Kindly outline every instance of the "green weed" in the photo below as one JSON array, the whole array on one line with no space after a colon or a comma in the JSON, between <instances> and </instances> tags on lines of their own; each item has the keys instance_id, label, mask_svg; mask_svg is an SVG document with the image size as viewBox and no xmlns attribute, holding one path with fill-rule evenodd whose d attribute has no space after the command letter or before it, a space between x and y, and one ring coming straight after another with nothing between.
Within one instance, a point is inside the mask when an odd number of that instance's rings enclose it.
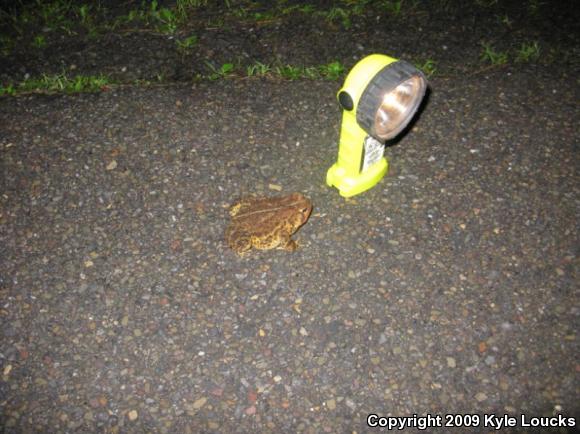
<instances>
[{"instance_id":1,"label":"green weed","mask_svg":"<svg viewBox=\"0 0 580 434\"><path fill-rule=\"evenodd\" d=\"M521 47L517 52L515 61L521 63L526 63L537 60L540 55L540 49L539 45L537 41L531 43L525 43L527 42L522 43Z\"/></svg>"},{"instance_id":2,"label":"green weed","mask_svg":"<svg viewBox=\"0 0 580 434\"><path fill-rule=\"evenodd\" d=\"M173 10L166 8L158 8L158 4L157 0L152 0L149 13L152 18L157 22L157 27L160 32L172 34L176 32L178 19L176 14Z\"/></svg>"},{"instance_id":3,"label":"green weed","mask_svg":"<svg viewBox=\"0 0 580 434\"><path fill-rule=\"evenodd\" d=\"M499 17L498 18L500 22L504 25L510 29L513 23L513 22L506 13L503 16Z\"/></svg>"},{"instance_id":4,"label":"green weed","mask_svg":"<svg viewBox=\"0 0 580 434\"><path fill-rule=\"evenodd\" d=\"M381 7L385 10L391 15L395 17L397 17L401 15L403 0L391 1L386 0L381 2Z\"/></svg>"},{"instance_id":5,"label":"green weed","mask_svg":"<svg viewBox=\"0 0 580 434\"><path fill-rule=\"evenodd\" d=\"M304 67L303 70L302 76L305 78L311 79L315 79L320 78L320 71L318 67L312 66L310 67Z\"/></svg>"},{"instance_id":6,"label":"green weed","mask_svg":"<svg viewBox=\"0 0 580 434\"><path fill-rule=\"evenodd\" d=\"M329 80L336 80L341 77L344 71L344 67L340 62L336 61L325 65L313 66L306 67L302 66L286 65L280 65L275 67L273 71L276 75L288 80L296 80L304 78L309 79L318 79L323 78Z\"/></svg>"},{"instance_id":7,"label":"green weed","mask_svg":"<svg viewBox=\"0 0 580 434\"><path fill-rule=\"evenodd\" d=\"M315 6L311 4L307 4L300 6L296 9L300 12L306 14L311 14L315 12L316 10Z\"/></svg>"},{"instance_id":8,"label":"green weed","mask_svg":"<svg viewBox=\"0 0 580 434\"><path fill-rule=\"evenodd\" d=\"M506 64L508 61L508 52L501 52L495 51L491 45L487 43L482 43L483 49L480 55L482 61L488 62L492 65L497 66Z\"/></svg>"},{"instance_id":9,"label":"green weed","mask_svg":"<svg viewBox=\"0 0 580 434\"><path fill-rule=\"evenodd\" d=\"M325 65L321 65L318 69L321 75L328 80L336 80L340 78L344 72L345 68L340 62L335 61Z\"/></svg>"},{"instance_id":10,"label":"green weed","mask_svg":"<svg viewBox=\"0 0 580 434\"><path fill-rule=\"evenodd\" d=\"M276 66L274 70L276 74L286 79L291 80L296 80L302 77L304 72L304 68L299 67L290 65L284 65L280 66Z\"/></svg>"},{"instance_id":11,"label":"green weed","mask_svg":"<svg viewBox=\"0 0 580 434\"><path fill-rule=\"evenodd\" d=\"M44 36L42 35L36 35L32 43L33 46L40 49L40 48L44 48L46 45L46 40Z\"/></svg>"},{"instance_id":12,"label":"green weed","mask_svg":"<svg viewBox=\"0 0 580 434\"><path fill-rule=\"evenodd\" d=\"M35 13L40 17L42 25L52 30L64 30L68 35L72 34L72 22L67 17L71 10L71 1L63 0L59 0L48 2L40 0L36 0L34 13Z\"/></svg>"},{"instance_id":13,"label":"green weed","mask_svg":"<svg viewBox=\"0 0 580 434\"><path fill-rule=\"evenodd\" d=\"M247 74L248 77L255 76L262 76L266 75L271 72L272 69L270 65L261 63L262 62L256 62L255 64L247 66L246 70Z\"/></svg>"},{"instance_id":14,"label":"green weed","mask_svg":"<svg viewBox=\"0 0 580 434\"><path fill-rule=\"evenodd\" d=\"M183 52L187 51L194 47L198 42L198 39L196 35L193 35L181 40L177 39L175 40L178 50L179 50Z\"/></svg>"},{"instance_id":15,"label":"green weed","mask_svg":"<svg viewBox=\"0 0 580 434\"><path fill-rule=\"evenodd\" d=\"M15 95L16 93L16 89L13 84L10 84L6 86L0 85L0 96L9 95Z\"/></svg>"},{"instance_id":16,"label":"green weed","mask_svg":"<svg viewBox=\"0 0 580 434\"><path fill-rule=\"evenodd\" d=\"M98 33L98 29L95 23L93 16L94 11L92 6L84 4L75 8L75 15L79 18L80 22L87 30L90 37L95 37Z\"/></svg>"},{"instance_id":17,"label":"green weed","mask_svg":"<svg viewBox=\"0 0 580 434\"><path fill-rule=\"evenodd\" d=\"M78 75L70 79L65 73L60 74L50 75L44 74L38 78L30 78L16 85L12 84L0 87L0 95L14 95L23 92L34 92L63 93L74 93L97 92L102 90L106 85L111 84L108 78L102 75L96 76L86 76Z\"/></svg>"},{"instance_id":18,"label":"green weed","mask_svg":"<svg viewBox=\"0 0 580 434\"><path fill-rule=\"evenodd\" d=\"M431 59L428 59L423 62L421 62L415 63L415 66L422 71L425 75L429 77L435 74L436 70L437 70L435 61Z\"/></svg>"},{"instance_id":19,"label":"green weed","mask_svg":"<svg viewBox=\"0 0 580 434\"><path fill-rule=\"evenodd\" d=\"M340 21L342 25L345 29L349 29L351 27L351 23L350 16L351 14L350 10L339 7L334 7L329 10L330 11L324 12L319 13L324 16L327 21L331 22Z\"/></svg>"},{"instance_id":20,"label":"green weed","mask_svg":"<svg viewBox=\"0 0 580 434\"><path fill-rule=\"evenodd\" d=\"M222 64L219 68L217 68L209 62L206 61L205 63L212 72L207 76L211 80L216 80L220 78L225 78L230 75L234 73L235 67L234 63L226 63Z\"/></svg>"}]
</instances>

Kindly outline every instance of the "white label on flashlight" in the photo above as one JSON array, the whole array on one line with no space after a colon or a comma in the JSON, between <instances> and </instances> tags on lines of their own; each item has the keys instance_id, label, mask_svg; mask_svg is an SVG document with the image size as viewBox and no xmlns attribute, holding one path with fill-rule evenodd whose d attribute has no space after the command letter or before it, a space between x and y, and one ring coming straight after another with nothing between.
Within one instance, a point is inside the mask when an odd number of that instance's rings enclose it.
<instances>
[{"instance_id":1,"label":"white label on flashlight","mask_svg":"<svg viewBox=\"0 0 580 434\"><path fill-rule=\"evenodd\" d=\"M370 136L367 136L364 141L363 156L363 162L361 172L364 171L382 159L384 154L384 144Z\"/></svg>"}]
</instances>

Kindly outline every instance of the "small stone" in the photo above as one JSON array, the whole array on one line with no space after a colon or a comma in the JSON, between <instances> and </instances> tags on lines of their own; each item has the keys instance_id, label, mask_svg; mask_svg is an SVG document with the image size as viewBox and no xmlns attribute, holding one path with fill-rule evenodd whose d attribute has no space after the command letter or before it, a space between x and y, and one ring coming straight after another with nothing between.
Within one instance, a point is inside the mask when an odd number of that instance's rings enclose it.
<instances>
[{"instance_id":1,"label":"small stone","mask_svg":"<svg viewBox=\"0 0 580 434\"><path fill-rule=\"evenodd\" d=\"M380 357L373 357L370 359L372 364L375 365L379 365L380 361Z\"/></svg>"},{"instance_id":2,"label":"small stone","mask_svg":"<svg viewBox=\"0 0 580 434\"><path fill-rule=\"evenodd\" d=\"M198 399L193 403L192 407L197 410L201 408L206 404L207 400L207 398L205 397L203 397Z\"/></svg>"},{"instance_id":3,"label":"small stone","mask_svg":"<svg viewBox=\"0 0 580 434\"><path fill-rule=\"evenodd\" d=\"M250 403L254 403L257 401L258 397L257 393L255 391L251 390L247 392L247 398Z\"/></svg>"},{"instance_id":4,"label":"small stone","mask_svg":"<svg viewBox=\"0 0 580 434\"><path fill-rule=\"evenodd\" d=\"M135 410L130 410L127 415L130 421L135 421L138 417L138 412Z\"/></svg>"},{"instance_id":5,"label":"small stone","mask_svg":"<svg viewBox=\"0 0 580 434\"><path fill-rule=\"evenodd\" d=\"M336 400L334 399L330 399L326 401L326 405L329 410L335 410L336 408Z\"/></svg>"},{"instance_id":6,"label":"small stone","mask_svg":"<svg viewBox=\"0 0 580 434\"><path fill-rule=\"evenodd\" d=\"M251 415L255 415L256 413L256 407L254 406L250 406L245 410L245 414L249 416Z\"/></svg>"},{"instance_id":7,"label":"small stone","mask_svg":"<svg viewBox=\"0 0 580 434\"><path fill-rule=\"evenodd\" d=\"M485 393L481 392L480 392L476 394L475 397L478 402L482 402L486 400L487 399L487 395Z\"/></svg>"},{"instance_id":8,"label":"small stone","mask_svg":"<svg viewBox=\"0 0 580 434\"><path fill-rule=\"evenodd\" d=\"M447 362L447 366L450 368L455 368L456 366L456 360L452 357L448 357L446 358Z\"/></svg>"},{"instance_id":9,"label":"small stone","mask_svg":"<svg viewBox=\"0 0 580 434\"><path fill-rule=\"evenodd\" d=\"M304 336L308 336L308 332L307 331L304 327L300 327L299 331L300 335Z\"/></svg>"},{"instance_id":10,"label":"small stone","mask_svg":"<svg viewBox=\"0 0 580 434\"><path fill-rule=\"evenodd\" d=\"M282 186L275 184L271 184L271 182L268 186L269 189L272 190L276 191L280 191L282 190Z\"/></svg>"},{"instance_id":11,"label":"small stone","mask_svg":"<svg viewBox=\"0 0 580 434\"><path fill-rule=\"evenodd\" d=\"M106 170L110 171L115 169L117 166L117 164L116 160L112 160L106 167Z\"/></svg>"},{"instance_id":12,"label":"small stone","mask_svg":"<svg viewBox=\"0 0 580 434\"><path fill-rule=\"evenodd\" d=\"M208 423L208 427L211 429L216 430L219 428L219 424L218 423L213 421L209 421Z\"/></svg>"},{"instance_id":13,"label":"small stone","mask_svg":"<svg viewBox=\"0 0 580 434\"><path fill-rule=\"evenodd\" d=\"M282 379L283 378L279 375L277 375L273 378L276 383L280 382Z\"/></svg>"}]
</instances>

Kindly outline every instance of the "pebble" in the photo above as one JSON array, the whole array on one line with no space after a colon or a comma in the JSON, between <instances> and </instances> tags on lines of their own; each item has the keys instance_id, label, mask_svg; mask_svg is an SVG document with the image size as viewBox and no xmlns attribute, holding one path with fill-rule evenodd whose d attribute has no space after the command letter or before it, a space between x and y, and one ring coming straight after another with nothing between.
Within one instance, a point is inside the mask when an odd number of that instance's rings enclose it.
<instances>
[{"instance_id":1,"label":"pebble","mask_svg":"<svg viewBox=\"0 0 580 434\"><path fill-rule=\"evenodd\" d=\"M130 421L135 421L138 417L138 412L135 410L130 410L127 415Z\"/></svg>"},{"instance_id":2,"label":"pebble","mask_svg":"<svg viewBox=\"0 0 580 434\"><path fill-rule=\"evenodd\" d=\"M334 399L330 399L326 401L326 405L329 410L335 410L336 408L336 400Z\"/></svg>"},{"instance_id":3,"label":"pebble","mask_svg":"<svg viewBox=\"0 0 580 434\"><path fill-rule=\"evenodd\" d=\"M487 395L485 393L481 392L480 392L476 394L475 397L478 402L482 402L486 400L487 400Z\"/></svg>"},{"instance_id":4,"label":"pebble","mask_svg":"<svg viewBox=\"0 0 580 434\"><path fill-rule=\"evenodd\" d=\"M203 397L198 399L193 403L192 407L197 410L201 408L206 404L207 400L207 398L205 397Z\"/></svg>"},{"instance_id":5,"label":"pebble","mask_svg":"<svg viewBox=\"0 0 580 434\"><path fill-rule=\"evenodd\" d=\"M456 366L456 360L452 357L447 357L447 366L450 368L455 368Z\"/></svg>"}]
</instances>

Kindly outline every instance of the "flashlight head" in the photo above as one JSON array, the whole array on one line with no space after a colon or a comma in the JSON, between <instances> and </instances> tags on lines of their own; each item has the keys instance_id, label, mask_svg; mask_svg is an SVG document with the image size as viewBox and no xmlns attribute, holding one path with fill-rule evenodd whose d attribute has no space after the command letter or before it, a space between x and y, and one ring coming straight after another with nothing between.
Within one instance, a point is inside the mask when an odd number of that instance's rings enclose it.
<instances>
[{"instance_id":1,"label":"flashlight head","mask_svg":"<svg viewBox=\"0 0 580 434\"><path fill-rule=\"evenodd\" d=\"M409 63L380 54L373 54L364 58L356 64L346 78L343 87L338 94L338 99L341 106L356 119L356 123L368 134L383 142L396 136L408 125L419 106L425 94L427 87L427 81L422 72Z\"/></svg>"},{"instance_id":2,"label":"flashlight head","mask_svg":"<svg viewBox=\"0 0 580 434\"><path fill-rule=\"evenodd\" d=\"M397 61L386 66L375 75L361 94L356 113L357 120L361 127L372 136L381 141L391 139L401 132L409 123L417 110L426 92L427 82L423 74L415 67L404 61Z\"/></svg>"}]
</instances>

